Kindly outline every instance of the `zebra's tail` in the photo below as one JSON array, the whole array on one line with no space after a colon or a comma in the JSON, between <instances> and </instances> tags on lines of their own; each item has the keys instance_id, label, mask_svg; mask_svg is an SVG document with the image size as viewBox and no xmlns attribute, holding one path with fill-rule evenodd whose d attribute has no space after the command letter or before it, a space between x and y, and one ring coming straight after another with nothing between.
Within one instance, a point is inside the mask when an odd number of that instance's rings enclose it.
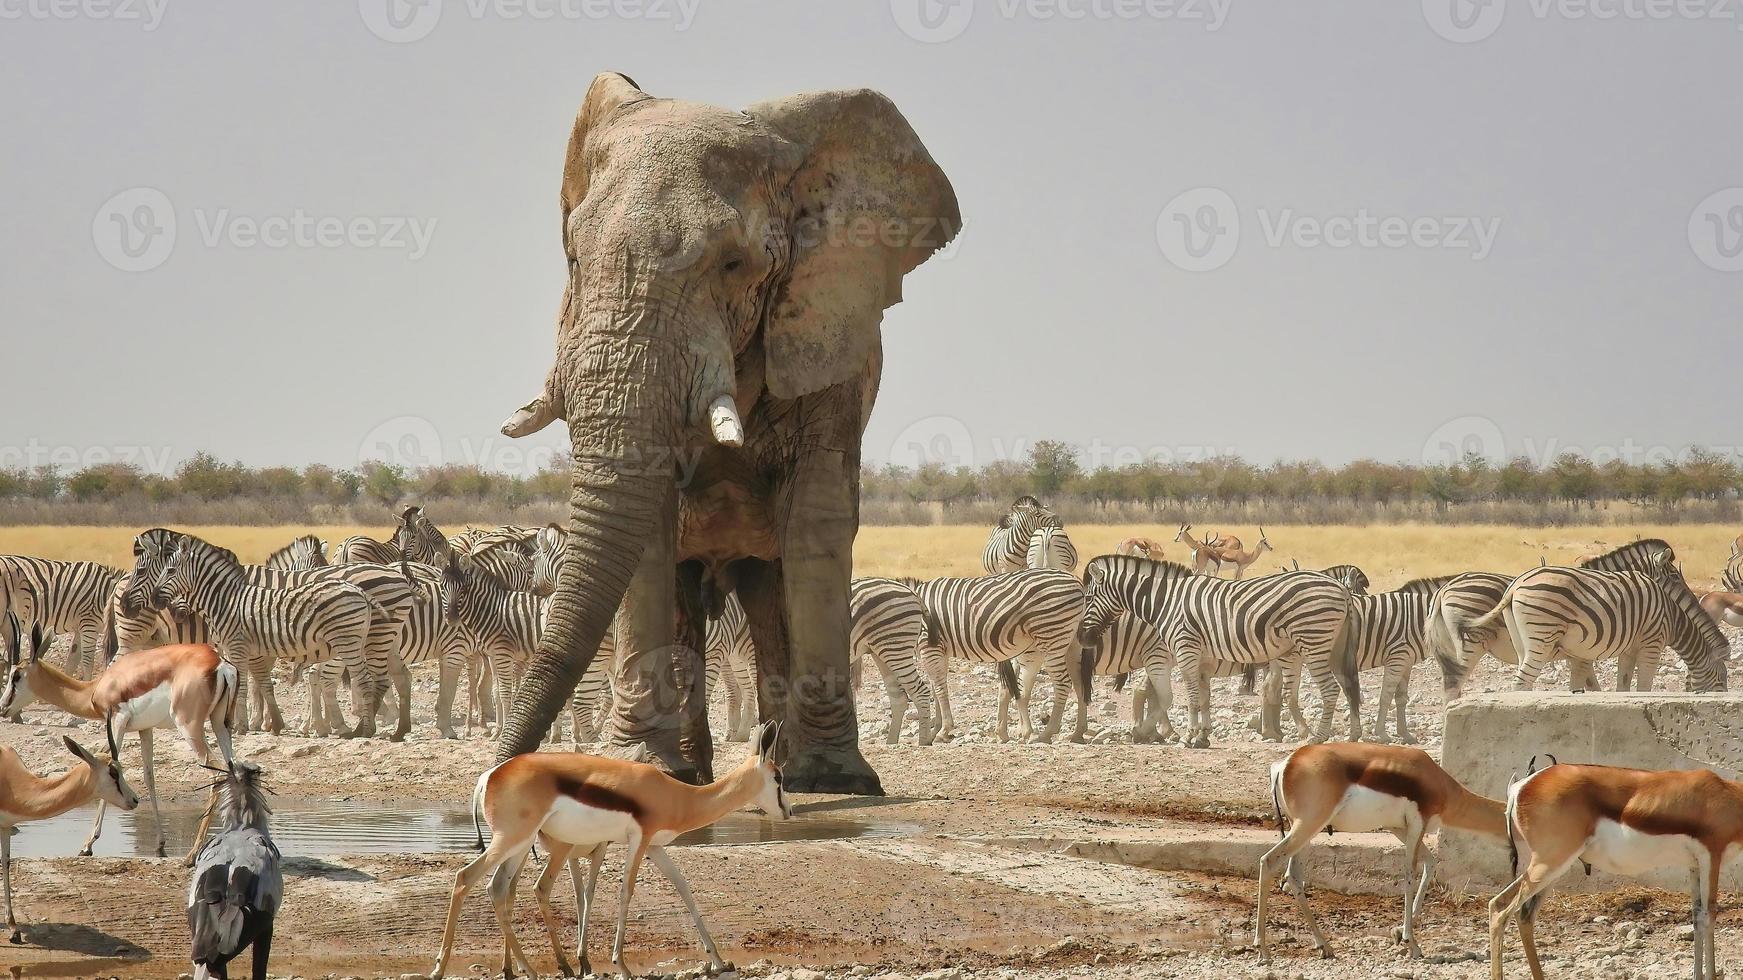
<instances>
[{"instance_id":1,"label":"zebra's tail","mask_svg":"<svg viewBox=\"0 0 1743 980\"><path fill-rule=\"evenodd\" d=\"M1343 690L1354 723L1359 717L1362 698L1356 652L1356 634L1346 615L1333 642L1331 654L1331 666L1338 684ZM1279 669L1278 665L1273 664L1271 670Z\"/></svg>"},{"instance_id":2,"label":"zebra's tail","mask_svg":"<svg viewBox=\"0 0 1743 980\"><path fill-rule=\"evenodd\" d=\"M1124 672L1114 676L1113 681L1113 690L1116 694L1122 692L1130 677L1131 672Z\"/></svg>"},{"instance_id":3,"label":"zebra's tail","mask_svg":"<svg viewBox=\"0 0 1743 980\"><path fill-rule=\"evenodd\" d=\"M1459 631L1461 639L1468 643L1485 643L1495 636L1503 626L1503 618L1512 601L1512 591L1510 586L1503 594L1496 606L1487 613L1466 623Z\"/></svg>"},{"instance_id":4,"label":"zebra's tail","mask_svg":"<svg viewBox=\"0 0 1743 980\"><path fill-rule=\"evenodd\" d=\"M852 690L857 691L861 688L863 676L863 667L864 655L851 657L849 667L849 683ZM731 674L730 667L724 672Z\"/></svg>"},{"instance_id":5,"label":"zebra's tail","mask_svg":"<svg viewBox=\"0 0 1743 980\"><path fill-rule=\"evenodd\" d=\"M1013 699L1021 698L1021 688L1018 676L1012 661L1008 660L999 662L996 668L1000 681L1006 692Z\"/></svg>"},{"instance_id":6,"label":"zebra's tail","mask_svg":"<svg viewBox=\"0 0 1743 980\"><path fill-rule=\"evenodd\" d=\"M107 603L102 642L103 664L106 666L113 663L119 652L119 646L115 602Z\"/></svg>"},{"instance_id":7,"label":"zebra's tail","mask_svg":"<svg viewBox=\"0 0 1743 980\"><path fill-rule=\"evenodd\" d=\"M1456 646L1452 630L1442 614L1438 603L1431 603L1428 623L1426 631L1430 651L1439 665L1442 673L1444 698L1449 701L1456 699L1462 691L1469 669Z\"/></svg>"}]
</instances>

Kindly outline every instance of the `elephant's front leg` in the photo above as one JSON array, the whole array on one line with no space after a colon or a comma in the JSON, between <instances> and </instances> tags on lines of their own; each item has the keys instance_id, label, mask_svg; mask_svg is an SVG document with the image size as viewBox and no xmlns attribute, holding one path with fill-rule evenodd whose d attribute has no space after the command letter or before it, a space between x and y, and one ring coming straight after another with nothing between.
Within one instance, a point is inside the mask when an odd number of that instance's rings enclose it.
<instances>
[{"instance_id":1,"label":"elephant's front leg","mask_svg":"<svg viewBox=\"0 0 1743 980\"><path fill-rule=\"evenodd\" d=\"M794 477L791 506L782 541L782 565L788 625L789 692L786 734L791 755L784 769L788 785L793 791L882 795L881 781L857 748L858 728L849 675L849 594L853 544L857 529L857 453L815 450L802 457Z\"/></svg>"},{"instance_id":2,"label":"elephant's front leg","mask_svg":"<svg viewBox=\"0 0 1743 980\"><path fill-rule=\"evenodd\" d=\"M663 508L666 517L658 523L646 546L615 620L616 644L614 674L616 695L611 743L621 749L643 749L648 759L680 780L695 783L701 778L697 762L685 756L679 743L688 699L678 683L680 672L687 679L692 672L676 670L675 652L676 602L674 507Z\"/></svg>"}]
</instances>

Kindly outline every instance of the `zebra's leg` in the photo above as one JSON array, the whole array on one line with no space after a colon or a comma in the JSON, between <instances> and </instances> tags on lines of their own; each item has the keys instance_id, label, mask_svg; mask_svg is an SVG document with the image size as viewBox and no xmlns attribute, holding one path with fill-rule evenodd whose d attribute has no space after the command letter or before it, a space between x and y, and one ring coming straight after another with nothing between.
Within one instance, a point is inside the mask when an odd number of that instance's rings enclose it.
<instances>
[{"instance_id":1,"label":"zebra's leg","mask_svg":"<svg viewBox=\"0 0 1743 980\"><path fill-rule=\"evenodd\" d=\"M1281 726L1281 714L1285 692L1292 692L1296 681L1295 671L1278 666L1266 673L1265 684L1261 698L1258 730L1263 741L1280 743L1284 738ZM1243 676L1248 670L1254 668L1243 669Z\"/></svg>"},{"instance_id":2,"label":"zebra's leg","mask_svg":"<svg viewBox=\"0 0 1743 980\"><path fill-rule=\"evenodd\" d=\"M927 746L933 744L935 727L935 710L932 693L929 685L919 672L917 665L910 663L905 671L898 675L898 682L902 684L916 710L917 722L916 740L919 745Z\"/></svg>"},{"instance_id":3,"label":"zebra's leg","mask_svg":"<svg viewBox=\"0 0 1743 980\"><path fill-rule=\"evenodd\" d=\"M1418 741L1408 727L1407 710L1410 698L1410 682L1412 671L1412 665L1407 658L1399 672L1399 679L1394 688L1394 706L1396 721L1396 732L1399 743L1413 746Z\"/></svg>"},{"instance_id":4,"label":"zebra's leg","mask_svg":"<svg viewBox=\"0 0 1743 980\"><path fill-rule=\"evenodd\" d=\"M276 736L282 734L284 727L282 714L276 701L271 670L271 664L269 660L255 666L253 675L262 721L262 729Z\"/></svg>"},{"instance_id":5,"label":"zebra's leg","mask_svg":"<svg viewBox=\"0 0 1743 980\"><path fill-rule=\"evenodd\" d=\"M1387 730L1387 718L1392 702L1398 679L1393 662L1388 659L1383 670L1380 693L1372 725L1371 740L1377 743L1388 744L1391 740Z\"/></svg>"},{"instance_id":6,"label":"zebra's leg","mask_svg":"<svg viewBox=\"0 0 1743 980\"><path fill-rule=\"evenodd\" d=\"M1020 742L1029 743L1036 740L1032 717L1032 697L1034 688L1039 678L1039 669L1030 667L1020 659L1014 662L1019 673L1019 692L1015 706L1019 716L1018 726Z\"/></svg>"},{"instance_id":7,"label":"zebra's leg","mask_svg":"<svg viewBox=\"0 0 1743 980\"><path fill-rule=\"evenodd\" d=\"M408 668L396 652L388 657L388 673L398 702L397 723L394 731L389 736L388 740L394 742L403 741L412 729L411 692L411 679Z\"/></svg>"},{"instance_id":8,"label":"zebra's leg","mask_svg":"<svg viewBox=\"0 0 1743 980\"><path fill-rule=\"evenodd\" d=\"M466 659L462 650L448 650L442 652L438 662L439 683L435 709L435 724L441 736L446 739L456 739L452 718L452 711L456 690L456 684L465 666Z\"/></svg>"},{"instance_id":9,"label":"zebra's leg","mask_svg":"<svg viewBox=\"0 0 1743 980\"><path fill-rule=\"evenodd\" d=\"M489 652L490 662L490 674L493 680L495 697L493 706L494 716L498 725L508 718L518 680L512 655L508 650L493 646Z\"/></svg>"},{"instance_id":10,"label":"zebra's leg","mask_svg":"<svg viewBox=\"0 0 1743 980\"><path fill-rule=\"evenodd\" d=\"M1209 688L1208 678L1203 671L1199 652L1193 648L1177 649L1177 661L1184 681L1188 686L1188 702L1189 732L1182 746L1190 748L1203 748L1209 746L1208 708Z\"/></svg>"},{"instance_id":11,"label":"zebra's leg","mask_svg":"<svg viewBox=\"0 0 1743 980\"><path fill-rule=\"evenodd\" d=\"M1654 689L1657 673L1663 663L1664 651L1662 647L1654 646L1642 651L1638 657L1636 691L1649 691Z\"/></svg>"},{"instance_id":12,"label":"zebra's leg","mask_svg":"<svg viewBox=\"0 0 1743 980\"><path fill-rule=\"evenodd\" d=\"M898 745L907 707L907 698L901 686L882 656L873 654L871 658L880 675L889 703L889 722L886 729L885 744Z\"/></svg>"},{"instance_id":13,"label":"zebra's leg","mask_svg":"<svg viewBox=\"0 0 1743 980\"><path fill-rule=\"evenodd\" d=\"M1171 713L1173 697L1173 665L1169 662L1153 667L1147 668L1146 672L1153 695L1153 702L1150 709L1149 722L1156 741L1164 743L1174 741L1179 737L1171 722Z\"/></svg>"},{"instance_id":14,"label":"zebra's leg","mask_svg":"<svg viewBox=\"0 0 1743 980\"><path fill-rule=\"evenodd\" d=\"M1320 718L1311 738L1312 742L1321 743L1329 739L1334 725L1340 690L1336 676L1331 667L1331 652L1327 643L1311 650L1299 652L1301 663L1313 679L1321 697ZM1352 739L1359 739L1358 719L1352 718Z\"/></svg>"}]
</instances>

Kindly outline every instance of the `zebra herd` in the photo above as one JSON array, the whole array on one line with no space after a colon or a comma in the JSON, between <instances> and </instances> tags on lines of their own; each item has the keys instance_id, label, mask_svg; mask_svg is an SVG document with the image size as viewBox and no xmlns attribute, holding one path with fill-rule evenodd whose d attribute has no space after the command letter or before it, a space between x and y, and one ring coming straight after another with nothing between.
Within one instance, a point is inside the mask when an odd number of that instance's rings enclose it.
<instances>
[{"instance_id":1,"label":"zebra herd","mask_svg":"<svg viewBox=\"0 0 1743 980\"><path fill-rule=\"evenodd\" d=\"M1257 726L1264 739L1282 741L1281 712L1287 703L1299 737L1321 742L1331 736L1339 700L1348 705L1348 737L1415 742L1406 714L1412 668L1433 656L1441 668L1446 701L1461 697L1467 675L1484 655L1517 667L1518 686L1529 689L1550 662L1565 660L1574 691L1595 687L1594 662L1616 658L1619 687L1649 689L1665 649L1674 650L1686 664L1689 690L1725 690L1729 642L1681 576L1672 548L1659 538L1637 541L1568 568L1541 567L1517 576L1479 571L1413 580L1391 591L1370 593L1368 576L1352 564L1224 580L1197 555L1219 539L1196 540L1184 524L1176 538L1192 543L1194 566L1137 556L1160 551L1151 540L1090 560L1076 578L1077 553L1057 516L1033 497L1024 497L994 526L982 555L985 576L931 580L861 579L855 581L853 658L871 657L885 678L892 713L886 741L896 741L906 704L916 705L921 744L951 735L947 674L951 658L1001 666L1000 739L1007 736L1007 704L1017 701L1021 736L1031 737L1027 696L1040 676L1052 683L1053 707L1039 741L1056 735L1068 691L1078 699L1077 739L1083 739L1091 678L1103 675L1134 682L1132 736L1135 742L1172 741L1172 679L1177 672L1188 694L1186 746L1209 746L1209 681L1265 670L1267 678ZM1370 727L1362 725L1360 674L1380 672L1379 703ZM1297 689L1304 673L1320 694L1320 715L1310 726L1301 711ZM1743 557L1734 556L1725 576L1729 589L1743 582Z\"/></svg>"},{"instance_id":2,"label":"zebra herd","mask_svg":"<svg viewBox=\"0 0 1743 980\"><path fill-rule=\"evenodd\" d=\"M1061 732L1068 700L1076 701L1072 740L1085 740L1093 678L1132 686L1132 741L1210 744L1209 685L1215 678L1267 676L1256 726L1264 739L1282 741L1285 705L1298 735L1318 742L1331 736L1339 700L1348 705L1348 736L1414 742L1406 714L1412 669L1432 656L1440 665L1447 701L1461 696L1467 674L1484 655L1518 667L1519 686L1530 687L1552 661L1565 660L1575 690L1594 686L1593 662L1616 658L1619 687L1650 687L1666 647L1685 660L1691 690L1725 688L1728 641L1680 576L1669 544L1651 538L1565 568L1544 566L1516 576L1479 571L1413 580L1391 591L1370 593L1367 575L1351 564L1246 578L1222 579L1197 553L1232 538L1193 539L1187 523L1176 537L1194 543L1193 566L1124 554L1099 556L1084 564L1058 516L1033 497L1019 498L989 534L979 577L855 578L850 593L850 664L855 687L868 662L882 680L890 708L884 741L899 743L911 707L920 745L957 736L948 678L953 661L995 666L1000 680L997 737L1007 740L1014 703L1019 739L1049 741ZM563 529L509 526L447 535L416 506L405 508L389 540L349 537L335 549L305 534L254 566L190 533L155 527L136 536L132 567L0 555L0 611L70 638L69 671L84 678L114 654L170 642L208 642L239 672L240 731L282 732L286 725L275 695L275 667L309 684L305 734L370 737L386 715L395 741L412 730L410 667L433 663L439 675L433 723L443 737L457 737L452 711L464 683L466 733L505 714L543 627L547 603L565 555ZM747 740L757 722L758 662L743 608L728 594L706 628L706 688L725 693L727 741ZM570 700L570 738L576 745L597 739L612 705L610 633ZM1359 676L1379 672L1379 705L1364 729ZM1175 675L1186 688L1186 731L1177 734L1170 719ZM1303 675L1320 694L1319 716L1309 725L1298 702ZM1050 695L1042 724L1032 720L1031 696L1044 678ZM348 725L337 694L348 684L356 723ZM1732 557L1726 583L1743 583L1743 557Z\"/></svg>"}]
</instances>

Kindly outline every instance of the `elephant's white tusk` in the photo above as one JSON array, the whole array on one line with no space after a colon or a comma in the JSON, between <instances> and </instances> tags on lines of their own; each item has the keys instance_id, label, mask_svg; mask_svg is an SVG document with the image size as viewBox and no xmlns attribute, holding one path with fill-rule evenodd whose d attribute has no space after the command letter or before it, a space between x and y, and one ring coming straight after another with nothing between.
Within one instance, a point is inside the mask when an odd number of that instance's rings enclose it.
<instances>
[{"instance_id":1,"label":"elephant's white tusk","mask_svg":"<svg viewBox=\"0 0 1743 980\"><path fill-rule=\"evenodd\" d=\"M730 447L742 447L744 435L741 420L732 395L721 395L711 403L709 411L711 430L716 441L722 445Z\"/></svg>"}]
</instances>

